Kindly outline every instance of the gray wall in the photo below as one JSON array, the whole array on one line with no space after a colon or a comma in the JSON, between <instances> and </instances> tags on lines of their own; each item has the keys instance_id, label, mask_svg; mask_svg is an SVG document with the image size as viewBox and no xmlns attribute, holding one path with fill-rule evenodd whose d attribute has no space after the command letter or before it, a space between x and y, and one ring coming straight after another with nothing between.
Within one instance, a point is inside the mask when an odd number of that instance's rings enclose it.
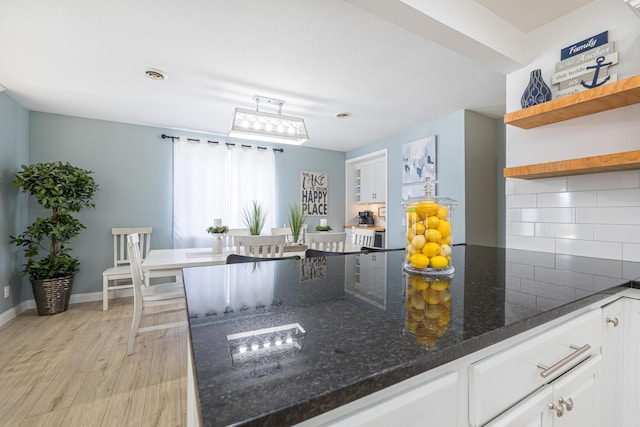
<instances>
[{"instance_id":1,"label":"gray wall","mask_svg":"<svg viewBox=\"0 0 640 427\"><path fill-rule=\"evenodd\" d=\"M172 142L161 138L162 133L178 136L212 139L224 142L230 139L221 136L79 118L43 113L31 112L29 122L29 163L62 160L95 172L94 176L101 188L95 200L96 209L82 212L77 217L88 227L71 244L75 254L80 256L82 267L74 283L74 294L101 291L101 272L113 263L110 228L129 226L153 226L152 248L172 248ZM328 172L329 179L330 221L343 221L344 203L344 167L345 153L333 151L283 145L284 153L276 154L277 223L285 223L288 204L299 203L299 181L300 171ZM35 204L30 204L29 217L31 221L40 214ZM318 225L319 220L315 217L308 220L310 226Z\"/></svg>"},{"instance_id":2,"label":"gray wall","mask_svg":"<svg viewBox=\"0 0 640 427\"><path fill-rule=\"evenodd\" d=\"M24 298L27 287L22 284L28 282L22 278L21 271L24 260L21 249L9 244L9 236L19 234L27 225L27 196L19 193L18 189L13 186L12 181L21 164L27 163L28 153L28 111L9 97L6 93L0 93L0 239L0 314L19 304ZM10 297L5 300L3 289L5 285L10 285Z\"/></svg>"}]
</instances>

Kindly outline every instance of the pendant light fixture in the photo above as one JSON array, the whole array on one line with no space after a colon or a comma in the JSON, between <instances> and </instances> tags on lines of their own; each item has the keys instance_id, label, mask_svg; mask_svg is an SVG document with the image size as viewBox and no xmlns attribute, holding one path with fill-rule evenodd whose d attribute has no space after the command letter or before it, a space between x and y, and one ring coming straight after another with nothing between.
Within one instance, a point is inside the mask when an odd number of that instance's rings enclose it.
<instances>
[{"instance_id":1,"label":"pendant light fixture","mask_svg":"<svg viewBox=\"0 0 640 427\"><path fill-rule=\"evenodd\" d=\"M236 108L233 115L231 129L228 136L239 138L270 142L296 145L300 145L308 140L308 136L303 118L287 116L281 114L284 101L255 95L253 99L256 104L256 110L252 110L240 108ZM264 104L270 104L278 107L278 113L269 113L258 110L261 103Z\"/></svg>"}]
</instances>

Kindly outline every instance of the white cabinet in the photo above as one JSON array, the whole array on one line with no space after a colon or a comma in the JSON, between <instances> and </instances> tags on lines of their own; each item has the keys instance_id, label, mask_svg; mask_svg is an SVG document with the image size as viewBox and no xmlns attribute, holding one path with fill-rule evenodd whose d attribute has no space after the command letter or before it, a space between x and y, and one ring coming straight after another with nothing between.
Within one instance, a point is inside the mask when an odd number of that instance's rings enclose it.
<instances>
[{"instance_id":1,"label":"white cabinet","mask_svg":"<svg viewBox=\"0 0 640 427\"><path fill-rule=\"evenodd\" d=\"M511 407L521 400L555 379L590 356L599 355L602 340L601 309L598 308L568 321L481 361L472 364L469 371L470 421L472 425L482 425Z\"/></svg>"},{"instance_id":2,"label":"white cabinet","mask_svg":"<svg viewBox=\"0 0 640 427\"><path fill-rule=\"evenodd\" d=\"M607 418L611 426L622 426L623 407L622 403L623 393L622 389L624 374L625 374L623 366L625 353L624 348L624 336L627 323L625 317L625 299L620 299L603 307L602 324L603 333L602 354L602 406L607 409Z\"/></svg>"},{"instance_id":3,"label":"white cabinet","mask_svg":"<svg viewBox=\"0 0 640 427\"><path fill-rule=\"evenodd\" d=\"M636 427L640 424L640 369L638 365L638 361L640 356L640 338L638 335L640 331L640 301L633 299L625 299L625 318L623 346L621 350L623 362L622 388L623 426Z\"/></svg>"},{"instance_id":4,"label":"white cabinet","mask_svg":"<svg viewBox=\"0 0 640 427\"><path fill-rule=\"evenodd\" d=\"M382 203L386 202L386 168L384 160L377 160L372 162L363 164L359 167L359 181L357 181L357 185L359 185L359 203Z\"/></svg>"},{"instance_id":5,"label":"white cabinet","mask_svg":"<svg viewBox=\"0 0 640 427\"><path fill-rule=\"evenodd\" d=\"M412 427L424 426L453 427L457 426L458 396L458 374L455 370L420 381L408 380L389 389L378 392L335 410L309 420L298 425L312 427L327 426L354 427L360 426L373 427L386 427L393 426Z\"/></svg>"},{"instance_id":6,"label":"white cabinet","mask_svg":"<svg viewBox=\"0 0 640 427\"><path fill-rule=\"evenodd\" d=\"M535 392L515 405L506 412L487 424L487 426L496 427L524 426L531 427L598 427L602 426L602 410L600 378L601 356L597 355L592 357L587 361L566 373L556 381ZM616 426L613 422L610 425L607 417L607 425Z\"/></svg>"}]
</instances>

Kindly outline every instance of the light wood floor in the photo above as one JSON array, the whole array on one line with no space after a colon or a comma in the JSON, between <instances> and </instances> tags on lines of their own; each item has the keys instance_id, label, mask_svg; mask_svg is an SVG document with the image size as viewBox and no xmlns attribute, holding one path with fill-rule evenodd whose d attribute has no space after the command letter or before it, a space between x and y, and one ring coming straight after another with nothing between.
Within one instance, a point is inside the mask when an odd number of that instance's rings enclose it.
<instances>
[{"instance_id":1,"label":"light wood floor","mask_svg":"<svg viewBox=\"0 0 640 427\"><path fill-rule=\"evenodd\" d=\"M70 305L68 312L47 316L38 316L35 310L30 310L0 327L0 426L20 427L25 426L67 427L80 426L186 426L187 343L186 326L141 334L136 340L135 354L127 357L126 350L133 305L132 297L112 300L108 311L102 312L102 301ZM151 316L163 321L175 321L186 318L185 312Z\"/></svg>"}]
</instances>

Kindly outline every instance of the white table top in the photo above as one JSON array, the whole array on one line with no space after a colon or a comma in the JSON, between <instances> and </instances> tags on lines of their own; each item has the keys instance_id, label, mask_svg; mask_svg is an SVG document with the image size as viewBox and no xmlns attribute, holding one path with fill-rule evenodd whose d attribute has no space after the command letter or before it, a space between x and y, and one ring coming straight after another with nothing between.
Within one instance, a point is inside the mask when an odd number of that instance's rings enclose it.
<instances>
[{"instance_id":1,"label":"white table top","mask_svg":"<svg viewBox=\"0 0 640 427\"><path fill-rule=\"evenodd\" d=\"M164 270L213 265L222 265L226 263L226 259L228 255L237 253L234 247L223 248L223 253L214 255L211 248L160 249L151 250L142 263L142 267L143 271L147 272L155 270ZM304 251L296 252L287 251L284 256L299 256L304 257ZM355 251L361 249L355 247L352 243L348 242L345 246L345 251Z\"/></svg>"}]
</instances>

